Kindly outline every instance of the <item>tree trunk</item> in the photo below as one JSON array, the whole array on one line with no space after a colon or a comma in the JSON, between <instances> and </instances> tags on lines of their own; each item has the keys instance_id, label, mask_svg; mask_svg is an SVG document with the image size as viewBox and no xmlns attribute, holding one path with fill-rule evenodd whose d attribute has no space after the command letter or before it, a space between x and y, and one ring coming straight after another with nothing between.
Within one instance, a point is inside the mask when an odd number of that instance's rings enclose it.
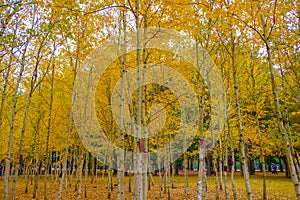
<instances>
[{"instance_id":1,"label":"tree trunk","mask_svg":"<svg viewBox=\"0 0 300 200\"><path fill-rule=\"evenodd\" d=\"M29 179L30 172L30 168L27 164L26 166L25 173L25 191L24 191L27 195L28 192L28 188L29 182L28 178ZM32 159L31 157L30 166L32 163Z\"/></svg>"},{"instance_id":2,"label":"tree trunk","mask_svg":"<svg viewBox=\"0 0 300 200\"><path fill-rule=\"evenodd\" d=\"M220 191L224 190L223 189L223 152L222 141L222 137L220 137L219 140L219 149L220 147L219 156L219 174L220 172L219 176L220 178L219 187ZM222 129L220 128L218 129L222 131ZM220 127L220 124L219 125Z\"/></svg>"},{"instance_id":3,"label":"tree trunk","mask_svg":"<svg viewBox=\"0 0 300 200\"><path fill-rule=\"evenodd\" d=\"M288 136L291 148L291 151L293 159L295 166L296 172L298 176L298 181L300 178L300 169L298 163L297 157L293 146L293 141L291 137L291 132L289 124L289 114L286 102L287 102L286 98L287 94L284 85L284 78L285 77L281 76L282 82L282 88L284 95L284 101L283 99L284 105L284 118L285 124L284 124L286 128L287 132L287 136ZM280 67L280 71L282 75L284 72L284 71L281 64ZM280 54L279 56L279 62L280 60Z\"/></svg>"},{"instance_id":4,"label":"tree trunk","mask_svg":"<svg viewBox=\"0 0 300 200\"><path fill-rule=\"evenodd\" d=\"M267 191L266 186L267 188L266 181L266 175L265 162L265 158L263 148L262 138L261 133L259 120L257 115L256 115L256 119L257 129L258 136L260 148L260 161L262 166L263 178L263 199L267 199ZM256 113L258 112L257 108L256 110Z\"/></svg>"},{"instance_id":5,"label":"tree trunk","mask_svg":"<svg viewBox=\"0 0 300 200\"><path fill-rule=\"evenodd\" d=\"M207 171L206 175L207 173L207 176L211 176L213 174L212 169L212 157L211 152L209 152L207 158L206 159Z\"/></svg>"},{"instance_id":6,"label":"tree trunk","mask_svg":"<svg viewBox=\"0 0 300 200\"><path fill-rule=\"evenodd\" d=\"M250 158L249 159L249 171L250 175L255 175L255 170L254 161L252 157Z\"/></svg>"},{"instance_id":7,"label":"tree trunk","mask_svg":"<svg viewBox=\"0 0 300 200\"><path fill-rule=\"evenodd\" d=\"M121 148L118 154L117 162L118 168L117 176L118 182L118 200L123 200L125 199L125 195L124 184L125 186L124 179L124 170L125 172L124 165L124 152L123 154L124 146L124 137L123 133L124 129L124 121L123 117L124 107L124 101L125 97L124 95L125 89L124 87L125 79L127 75L127 68L126 63L127 55L126 57L127 52L126 39L126 17L124 12L123 10L121 15L120 13L122 23L119 24L123 24L124 32L123 41L119 41L123 44L123 48L122 65L121 76L121 83L120 106L119 104L120 112L120 122L118 132L118 144ZM120 27L120 33L121 31L121 27Z\"/></svg>"},{"instance_id":8,"label":"tree trunk","mask_svg":"<svg viewBox=\"0 0 300 200\"><path fill-rule=\"evenodd\" d=\"M68 132L66 140L66 147L64 161L62 172L62 176L60 180L60 184L58 194L58 200L61 200L62 196L63 183L64 181L65 176L67 176L67 164L68 160L69 146L71 136L73 120L73 111L75 96L75 91L73 91L72 94L72 100L70 112L69 117ZM77 68L77 63L75 68L75 72ZM73 87L75 82L76 81L73 81ZM77 62L78 57L76 60L76 64ZM74 80L75 78L77 76L74 76Z\"/></svg>"},{"instance_id":9,"label":"tree trunk","mask_svg":"<svg viewBox=\"0 0 300 200\"><path fill-rule=\"evenodd\" d=\"M300 188L299 181L294 161L292 153L291 148L290 138L288 136L287 131L284 125L283 117L281 111L279 99L278 94L278 89L276 79L276 75L273 66L273 61L271 49L268 38L267 27L264 15L263 16L263 12L261 15L261 19L263 27L263 38L262 38L265 44L266 49L268 57L268 63L271 77L272 89L274 97L275 104L276 110L277 121L282 137L284 141L284 148L290 173L291 173L291 178L293 182L297 199L300 200ZM261 9L260 5L259 8Z\"/></svg>"},{"instance_id":10,"label":"tree trunk","mask_svg":"<svg viewBox=\"0 0 300 200\"><path fill-rule=\"evenodd\" d=\"M48 118L47 130L46 141L46 168L44 180L44 200L48 199L47 198L47 182L48 170L47 170L49 167L49 140L51 131L52 117L53 98L54 81L55 75L55 66L56 65L52 64L51 76L50 93L49 111ZM51 170L51 165L50 168Z\"/></svg>"},{"instance_id":11,"label":"tree trunk","mask_svg":"<svg viewBox=\"0 0 300 200\"><path fill-rule=\"evenodd\" d=\"M146 95L147 87L145 84L145 76L147 64L146 53L146 42L144 42L142 48L142 59L143 63L142 74L141 86L143 86L143 90L141 90L142 105L141 110L141 118L142 122L141 122L145 128L144 133L145 142L145 146L144 155L146 153L148 157L148 136L147 122L145 117L147 108L146 99ZM146 160L144 156L143 162L143 167L144 171L143 176L143 184L144 188L143 189L143 199L147 199L148 187L148 158ZM147 29L147 15L146 13L143 17L144 24L143 33L144 38L146 37Z\"/></svg>"},{"instance_id":12,"label":"tree trunk","mask_svg":"<svg viewBox=\"0 0 300 200\"><path fill-rule=\"evenodd\" d=\"M38 173L40 153L40 137L39 139L40 125L42 116L40 112L39 111L39 116L40 116L37 121L36 126L33 126L35 131L34 138L34 153L36 158L36 162L32 171L32 177L34 181L33 192L33 198L36 198L36 192L38 185Z\"/></svg>"},{"instance_id":13,"label":"tree trunk","mask_svg":"<svg viewBox=\"0 0 300 200\"><path fill-rule=\"evenodd\" d=\"M231 166L231 179L232 191L234 199L235 200L237 200L237 194L235 184L234 177L234 173L236 168L235 167L235 156L233 144L232 133L231 133L229 121L227 121L228 132L230 141L231 155L231 161L232 165Z\"/></svg>"},{"instance_id":14,"label":"tree trunk","mask_svg":"<svg viewBox=\"0 0 300 200\"><path fill-rule=\"evenodd\" d=\"M81 152L79 148L78 150L78 155L76 157L78 156L78 159L76 163L77 163L76 172L76 177L75 188L74 190L75 192L78 191L78 185L80 180L79 179L79 175L80 171L79 173L81 161ZM75 161L75 158L74 159Z\"/></svg>"},{"instance_id":15,"label":"tree trunk","mask_svg":"<svg viewBox=\"0 0 300 200\"><path fill-rule=\"evenodd\" d=\"M112 170L110 167L108 170L108 194L107 198L110 199L111 198L111 194L113 189L112 176Z\"/></svg>"},{"instance_id":16,"label":"tree trunk","mask_svg":"<svg viewBox=\"0 0 300 200\"><path fill-rule=\"evenodd\" d=\"M248 168L246 155L245 150L245 144L243 131L242 118L240 104L239 91L238 87L237 72L235 60L235 46L233 33L231 33L232 47L232 64L233 72L234 86L235 94L236 104L238 119L238 125L240 144L240 154L241 168L243 168L243 173L245 181L246 188L247 190L247 194L248 200L252 200L252 194L250 186L250 181Z\"/></svg>"},{"instance_id":17,"label":"tree trunk","mask_svg":"<svg viewBox=\"0 0 300 200\"><path fill-rule=\"evenodd\" d=\"M225 199L228 200L229 198L229 191L227 179L228 163L228 133L226 131L226 126L228 118L228 111L227 106L226 91L224 85L223 87L223 91L224 109L224 120L225 124L224 125L224 139L225 147L224 145L225 150L224 163L224 177L225 195ZM224 83L224 75L225 77L224 70L224 66L222 66L222 70L223 80L222 80Z\"/></svg>"},{"instance_id":18,"label":"tree trunk","mask_svg":"<svg viewBox=\"0 0 300 200\"><path fill-rule=\"evenodd\" d=\"M75 169L76 163L76 156L77 158L76 152L77 150L76 145L73 145L72 159L71 163L72 161L71 172L70 177L69 186L72 187L73 178L75 170L78 171Z\"/></svg>"},{"instance_id":19,"label":"tree trunk","mask_svg":"<svg viewBox=\"0 0 300 200\"><path fill-rule=\"evenodd\" d=\"M71 108L70 109L68 127L68 132L66 140L66 147L65 154L64 163L62 171L62 176L60 180L60 184L58 194L58 200L61 200L62 196L62 192L64 179L67 174L67 166L69 149L69 145L71 136L73 121L73 112L75 97L76 95L74 89L72 92ZM76 50L76 55L74 67L74 76L72 86L72 88L74 88L76 75L78 67L79 67L79 49L80 37L78 34Z\"/></svg>"},{"instance_id":20,"label":"tree trunk","mask_svg":"<svg viewBox=\"0 0 300 200\"><path fill-rule=\"evenodd\" d=\"M187 155L188 154L184 153L184 171L185 187L185 194L188 195L189 193L189 187L188 172L188 160Z\"/></svg>"},{"instance_id":21,"label":"tree trunk","mask_svg":"<svg viewBox=\"0 0 300 200\"><path fill-rule=\"evenodd\" d=\"M81 150L80 160L80 164L78 168L78 180L77 180L78 182L77 183L78 187L77 192L77 199L79 200L81 199L82 183L82 174L84 162L85 155L84 150Z\"/></svg>"},{"instance_id":22,"label":"tree trunk","mask_svg":"<svg viewBox=\"0 0 300 200\"><path fill-rule=\"evenodd\" d=\"M85 180L84 185L85 183L84 188L84 197L87 198L87 183L89 172L89 153L90 152L86 151L85 158Z\"/></svg>"},{"instance_id":23,"label":"tree trunk","mask_svg":"<svg viewBox=\"0 0 300 200\"><path fill-rule=\"evenodd\" d=\"M216 195L215 198L217 200L219 199L219 189L218 176L217 161L217 156L216 145L213 150L213 166L215 178L215 190L216 188L215 195ZM212 137L214 137L213 140L215 140L215 136Z\"/></svg>"},{"instance_id":24,"label":"tree trunk","mask_svg":"<svg viewBox=\"0 0 300 200\"><path fill-rule=\"evenodd\" d=\"M201 200L203 195L203 186L202 181L205 168L205 152L206 146L204 136L204 120L205 100L205 91L206 85L207 71L206 67L207 63L206 52L203 52L204 56L203 61L203 80L201 90L201 96L200 93L200 86L198 89L198 94L200 98L199 104L200 106L200 121L199 125L200 129L200 134L199 153L199 165L197 189L198 190L197 197L198 200ZM198 70L200 68L199 59L199 49L198 42L196 42L196 52L197 66ZM200 77L198 77L199 82L200 81Z\"/></svg>"},{"instance_id":25,"label":"tree trunk","mask_svg":"<svg viewBox=\"0 0 300 200\"><path fill-rule=\"evenodd\" d=\"M15 199L17 183L17 179L19 171L20 166L22 163L21 157L22 157L23 148L24 138L27 121L28 113L29 113L29 109L31 102L31 100L33 92L33 88L32 88L28 97L24 115L22 128L20 142L19 147L19 151L16 166L16 168L14 176L13 184L12 195L12 199Z\"/></svg>"},{"instance_id":26,"label":"tree trunk","mask_svg":"<svg viewBox=\"0 0 300 200\"><path fill-rule=\"evenodd\" d=\"M142 99L141 78L141 43L139 15L140 15L139 11L139 0L135 0L136 12L136 20L137 40L137 52L136 56L137 68L137 85L138 89L137 94L137 102L138 100L137 107L137 134L139 142L141 142L142 138ZM142 174L143 169L142 156L142 152L140 148L139 154L137 156L137 175L136 173L137 179L138 200L143 200L143 172Z\"/></svg>"},{"instance_id":27,"label":"tree trunk","mask_svg":"<svg viewBox=\"0 0 300 200\"><path fill-rule=\"evenodd\" d=\"M15 129L15 123L16 111L17 99L19 88L23 74L25 68L24 64L25 63L21 64L20 72L17 79L16 85L14 91L12 107L11 121L10 124L10 132L9 136L8 149L6 159L5 173L4 180L4 200L8 200L9 196L9 177L10 173L11 157L12 145L13 137ZM25 56L25 52L24 55L22 56Z\"/></svg>"}]
</instances>

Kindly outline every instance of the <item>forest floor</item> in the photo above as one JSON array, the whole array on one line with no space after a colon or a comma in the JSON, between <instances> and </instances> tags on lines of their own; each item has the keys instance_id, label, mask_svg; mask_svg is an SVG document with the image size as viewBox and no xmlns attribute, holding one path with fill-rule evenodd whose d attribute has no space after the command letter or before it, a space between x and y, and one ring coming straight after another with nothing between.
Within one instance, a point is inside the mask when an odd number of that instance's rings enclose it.
<instances>
[{"instance_id":1,"label":"forest floor","mask_svg":"<svg viewBox=\"0 0 300 200\"><path fill-rule=\"evenodd\" d=\"M280 172L276 175L272 175L269 171L267 177L267 193L268 199L296 199L293 184L290 178L286 178L284 173ZM170 195L172 200L183 200L187 199L192 200L197 199L197 172L191 172L188 178L189 186L188 190L189 194L185 194L184 175L174 176L174 188L170 187ZM82 178L82 199L87 199L100 200L107 199L108 194L107 189L108 182L106 175L104 179L100 173L92 184L91 181L93 178L89 177L87 183L87 198L84 197L84 193L85 189L84 184L84 175ZM25 181L24 177L18 177L17 190L16 200L25 200L32 199L33 189L33 181L29 180L29 187L28 193L25 193ZM262 199L263 181L262 174L256 171L256 175L251 175L251 189L253 193L253 199ZM59 181L55 182L55 178L50 176L47 181L47 199L52 200L57 199L59 185ZM168 195L163 193L161 198L160 198L159 185L159 177L154 175L154 186L148 192L148 199L163 199L168 199ZM245 185L243 177L237 174L234 179L236 187L238 199L247 199ZM207 200L216 199L216 194L215 177L210 175L207 179ZM76 179L74 176L72 186L63 189L63 200L70 200L77 199L78 194L74 187ZM44 177L40 176L38 179L37 199L43 199L44 183ZM113 181L114 187L111 196L112 200L117 199L117 179L114 175ZM131 194L128 190L129 177L126 177L125 192L126 190L126 199L131 199ZM3 199L4 183L3 176L0 179L0 198ZM231 188L230 173L228 173L228 184L230 192L229 193L230 199L233 199ZM220 199L225 199L224 185L223 190L219 192ZM12 180L10 180L10 188L12 185Z\"/></svg>"}]
</instances>

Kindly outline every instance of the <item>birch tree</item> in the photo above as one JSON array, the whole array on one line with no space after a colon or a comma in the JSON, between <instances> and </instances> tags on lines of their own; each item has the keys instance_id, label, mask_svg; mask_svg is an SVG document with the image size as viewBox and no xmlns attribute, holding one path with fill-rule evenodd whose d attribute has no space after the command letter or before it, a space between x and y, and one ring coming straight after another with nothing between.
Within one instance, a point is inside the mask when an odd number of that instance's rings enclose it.
<instances>
[{"instance_id":1,"label":"birch tree","mask_svg":"<svg viewBox=\"0 0 300 200\"><path fill-rule=\"evenodd\" d=\"M6 158L5 173L4 182L5 180L4 195L4 200L8 200L9 196L8 192L9 188L9 177L10 173L11 157L12 146L14 131L15 133L15 124L16 110L19 88L24 74L25 66L27 62L27 52L30 40L29 36L25 39L24 43L24 47L22 48L22 52L19 59L18 60L19 70L16 83L14 90L14 91L11 116L10 127L9 140L8 145L8 149ZM34 28L35 20L35 13L34 11L31 26L32 30Z\"/></svg>"}]
</instances>

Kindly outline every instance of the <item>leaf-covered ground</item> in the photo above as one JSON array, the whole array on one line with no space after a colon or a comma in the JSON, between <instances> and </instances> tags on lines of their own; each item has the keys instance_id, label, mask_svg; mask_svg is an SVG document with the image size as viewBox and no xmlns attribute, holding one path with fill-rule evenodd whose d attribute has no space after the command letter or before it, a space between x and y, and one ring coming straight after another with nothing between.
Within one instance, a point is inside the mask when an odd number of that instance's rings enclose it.
<instances>
[{"instance_id":1,"label":"leaf-covered ground","mask_svg":"<svg viewBox=\"0 0 300 200\"><path fill-rule=\"evenodd\" d=\"M284 177L284 173L279 172L278 175L272 175L268 172L267 183L267 189L268 199L296 199L293 185L290 179ZM189 194L185 196L184 180L184 176L180 175L174 177L174 188L170 188L171 199L178 200L182 200L186 199L191 200L196 199L197 189L197 176L195 172L190 174L189 179ZM108 183L106 175L102 180L102 176L100 173L97 177L96 182L91 183L91 177L88 178L87 189L87 199L100 199L98 200L107 199L107 188ZM19 177L18 180L16 199L21 200L34 199L32 198L33 190L33 180L31 186L31 181L29 178L29 189L28 193L25 193L25 181L24 177ZM256 172L256 175L251 175L251 187L253 194L253 199L262 199L262 176L260 172ZM47 181L47 196L49 200L57 199L57 195L59 186L59 182L52 181L51 175ZM154 185L148 193L148 199L164 199L168 199L167 194L163 194L161 198L159 195L159 177L154 175ZM238 199L246 199L246 192L243 178L239 175L235 175L235 181L238 195ZM77 193L74 187L76 177L74 177L72 187L64 188L63 193L63 200L70 200L77 199ZM213 176L207 178L208 187L207 194L207 200L215 199L216 195L215 182L215 177ZM44 183L44 179L41 175L38 180L37 199L43 199ZM111 199L117 199L117 180L115 176L113 180L114 186L111 196ZM125 188L126 192L126 199L131 199L131 193L128 192L128 177L126 177L126 184ZM0 181L0 189L1 199L3 198L4 184L3 176ZM230 199L233 199L231 189L230 174L229 175L229 179L228 183L230 191ZM223 190L219 192L220 199L224 199L224 185ZM84 199L84 182L82 188L82 199ZM12 185L12 180L10 183L10 188Z\"/></svg>"}]
</instances>

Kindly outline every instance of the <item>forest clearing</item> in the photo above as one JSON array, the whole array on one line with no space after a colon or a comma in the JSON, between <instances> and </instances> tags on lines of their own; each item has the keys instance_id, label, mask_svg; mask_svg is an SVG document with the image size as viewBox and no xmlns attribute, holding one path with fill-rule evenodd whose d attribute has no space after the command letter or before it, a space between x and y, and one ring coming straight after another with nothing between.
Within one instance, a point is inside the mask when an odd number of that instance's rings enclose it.
<instances>
[{"instance_id":1,"label":"forest clearing","mask_svg":"<svg viewBox=\"0 0 300 200\"><path fill-rule=\"evenodd\" d=\"M293 199L300 200L300 0L290 0L109 0L0 0L0 197L5 200L26 199L115 199L119 200L174 199L226 199Z\"/></svg>"}]
</instances>

